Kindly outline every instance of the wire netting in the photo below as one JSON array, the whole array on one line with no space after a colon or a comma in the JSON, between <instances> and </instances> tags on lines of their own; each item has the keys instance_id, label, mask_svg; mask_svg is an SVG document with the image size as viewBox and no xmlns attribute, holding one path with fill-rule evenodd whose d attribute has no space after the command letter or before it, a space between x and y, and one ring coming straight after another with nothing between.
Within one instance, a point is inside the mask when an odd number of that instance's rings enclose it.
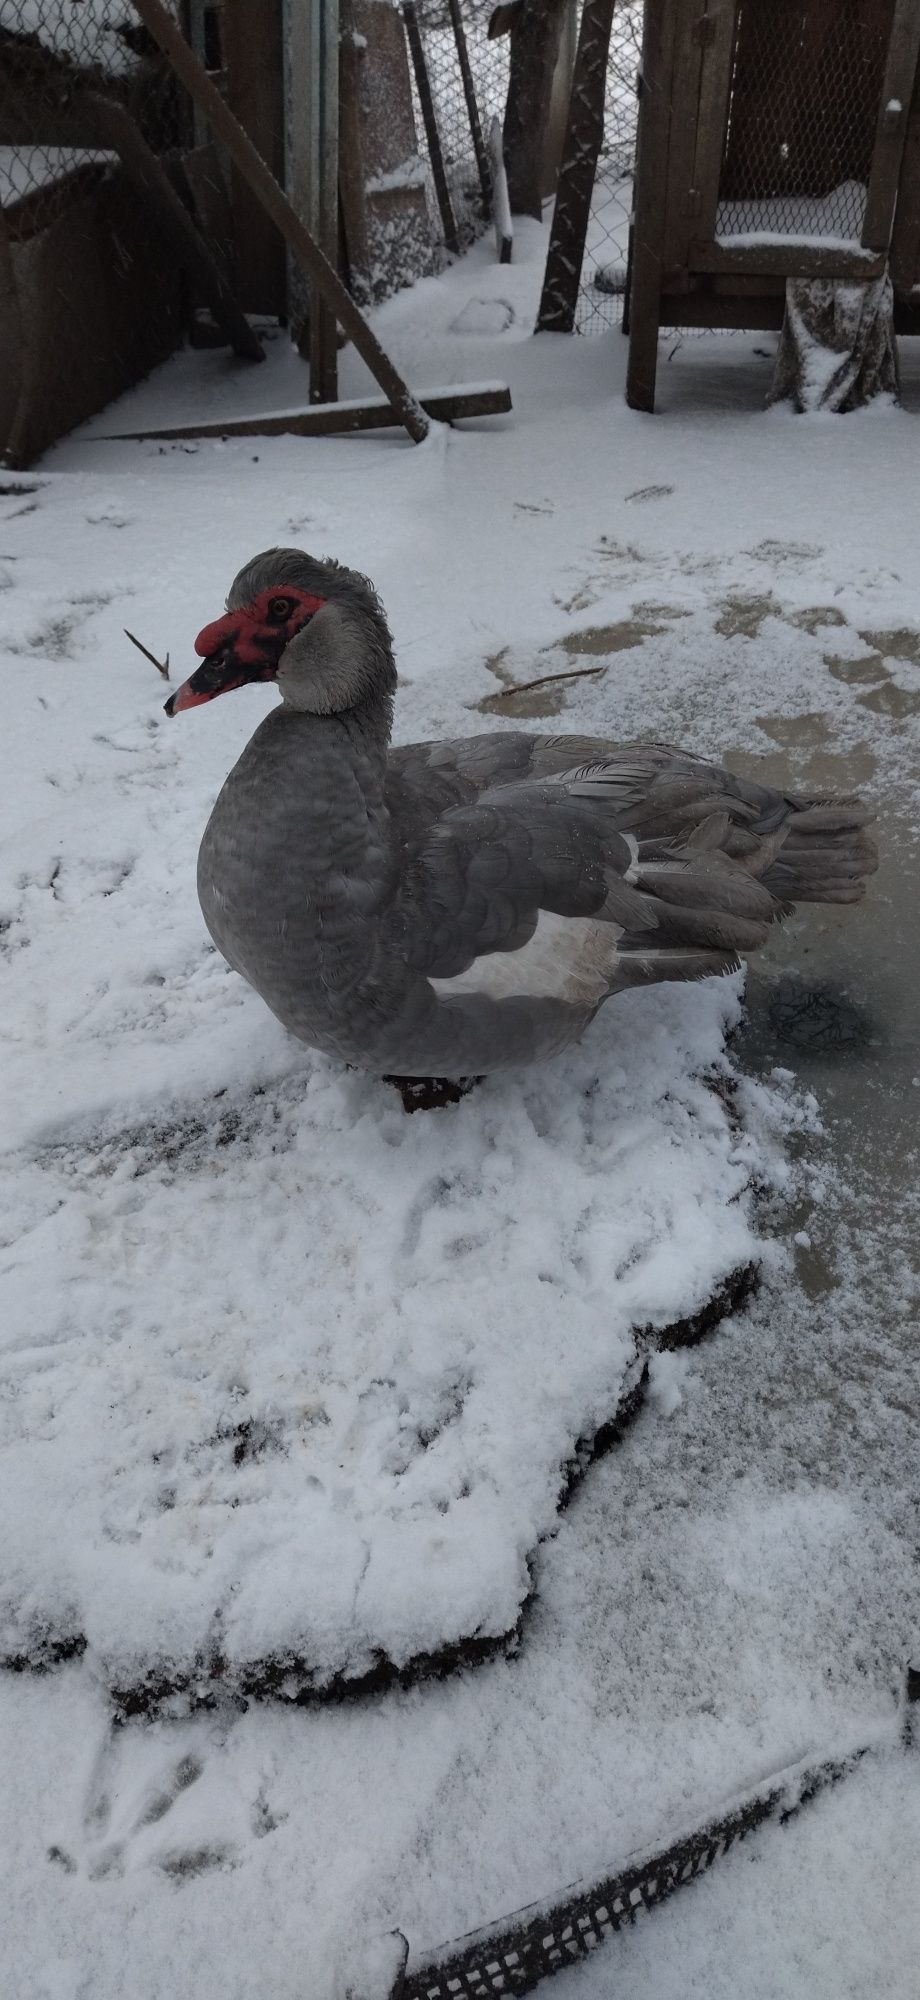
<instances>
[{"instance_id":1,"label":"wire netting","mask_svg":"<svg viewBox=\"0 0 920 2000\"><path fill-rule=\"evenodd\" d=\"M867 6L858 0L844 0L832 9L766 0L743 0L738 16L730 99L730 114L721 179L717 231L726 237L757 230L809 236L860 238L893 8L890 0Z\"/></svg>"},{"instance_id":2,"label":"wire netting","mask_svg":"<svg viewBox=\"0 0 920 2000\"><path fill-rule=\"evenodd\" d=\"M449 201L460 249L466 248L488 224L454 24L449 0L417 0L416 11L431 91ZM508 84L509 44L507 35L490 41L487 31L496 0L459 0L458 8L482 136L485 143L493 117L503 115ZM432 157L416 80L413 72L413 94L420 153L425 165L427 196L433 234L443 244L445 240L444 220L437 192Z\"/></svg>"},{"instance_id":3,"label":"wire netting","mask_svg":"<svg viewBox=\"0 0 920 2000\"><path fill-rule=\"evenodd\" d=\"M0 366L5 379L1 447L14 462L25 462L168 355L181 339L190 303L171 248L127 174L118 145L126 129L158 160L167 160L190 143L189 113L174 79L129 0L0 0L0 264L4 337Z\"/></svg>"},{"instance_id":4,"label":"wire netting","mask_svg":"<svg viewBox=\"0 0 920 2000\"><path fill-rule=\"evenodd\" d=\"M614 11L607 71L604 112L604 137L595 177L575 321L575 332L586 335L601 334L623 322L630 218L632 205L638 110L637 86L643 31L643 0L623 0Z\"/></svg>"},{"instance_id":5,"label":"wire netting","mask_svg":"<svg viewBox=\"0 0 920 2000\"><path fill-rule=\"evenodd\" d=\"M86 92L101 92L118 98L132 113L150 146L159 153L181 143L185 135L178 89L129 0L0 0L0 207L33 234L61 210L63 190L99 181L113 164L109 149L81 141L89 117L81 118L81 100Z\"/></svg>"}]
</instances>

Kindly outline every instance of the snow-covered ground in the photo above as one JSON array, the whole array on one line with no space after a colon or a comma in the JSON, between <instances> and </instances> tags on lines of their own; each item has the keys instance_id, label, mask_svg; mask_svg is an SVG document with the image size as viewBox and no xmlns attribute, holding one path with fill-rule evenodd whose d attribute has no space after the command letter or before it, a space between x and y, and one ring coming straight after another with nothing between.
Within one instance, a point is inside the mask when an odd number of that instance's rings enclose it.
<instances>
[{"instance_id":1,"label":"snow-covered ground","mask_svg":"<svg viewBox=\"0 0 920 2000\"><path fill-rule=\"evenodd\" d=\"M4 1536L0 1578L8 1652L33 1660L79 1634L87 1650L53 1671L3 1677L4 1989L15 2000L338 1999L356 1946L399 1925L418 1951L614 1864L795 1757L873 1732L920 1630L913 1494L918 1406L909 1115L919 1062L911 980L920 690L916 419L910 409L806 420L761 411L771 342L754 336L676 344L652 420L622 405L623 341L531 337L544 239L522 223L511 269L494 266L488 244L380 311L377 324L416 387L505 376L514 416L430 436L157 445L103 442L110 431L288 405L304 398L300 365L281 341L258 372L213 353L181 357L30 473L0 480L6 783L0 804L4 1182ZM181 677L240 563L273 541L336 554L374 576L397 636L402 739L512 724L671 739L805 789L863 787L882 812L887 866L865 911L801 914L749 983L749 1028L728 1047L738 987L709 985L615 1002L574 1055L544 1074L492 1082L453 1110L407 1120L393 1093L296 1047L209 948L193 890L196 845L211 799L271 695L255 688L168 724L162 682L122 637L127 625ZM920 1765L896 1755L874 1761L792 1827L771 1829L558 1987L561 1994L914 1995L919 1944L915 1874ZM530 1588L517 1655L335 1707L269 1702L119 1722L108 1690L183 1662L302 1652L321 1675L512 1628ZM760 1298L687 1356L656 1360L644 1413L549 1529L566 1458L613 1406L633 1364L635 1327L692 1313L759 1240L767 1278ZM506 688L582 665L604 671L515 697ZM347 353L342 393L367 386Z\"/></svg>"}]
</instances>

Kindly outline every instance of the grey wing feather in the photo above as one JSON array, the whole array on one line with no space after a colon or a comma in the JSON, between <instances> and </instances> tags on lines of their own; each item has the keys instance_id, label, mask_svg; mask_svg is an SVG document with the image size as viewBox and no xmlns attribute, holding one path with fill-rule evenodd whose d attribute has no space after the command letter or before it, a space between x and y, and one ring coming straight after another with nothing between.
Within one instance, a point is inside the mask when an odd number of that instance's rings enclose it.
<instances>
[{"instance_id":1,"label":"grey wing feather","mask_svg":"<svg viewBox=\"0 0 920 2000\"><path fill-rule=\"evenodd\" d=\"M869 814L859 801L796 799L661 744L613 746L595 739L494 733L464 741L409 746L391 760L395 804L403 787L412 800L403 810L407 847L412 849L393 916L407 960L430 977L452 978L484 953L515 950L532 937L541 910L618 925L622 958L649 956L651 932L656 953L729 955L756 948L794 900L855 900L875 863L873 842L863 829Z\"/></svg>"}]
</instances>

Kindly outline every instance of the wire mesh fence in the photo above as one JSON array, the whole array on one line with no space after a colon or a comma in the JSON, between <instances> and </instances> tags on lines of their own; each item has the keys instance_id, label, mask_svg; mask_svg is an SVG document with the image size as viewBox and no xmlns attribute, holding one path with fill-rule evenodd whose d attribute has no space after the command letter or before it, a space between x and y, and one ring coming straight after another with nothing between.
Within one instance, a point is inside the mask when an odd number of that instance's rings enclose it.
<instances>
[{"instance_id":1,"label":"wire mesh fence","mask_svg":"<svg viewBox=\"0 0 920 2000\"><path fill-rule=\"evenodd\" d=\"M745 0L738 14L730 97L730 115L721 175L717 230L721 237L757 231L859 239L862 227L890 29L890 9L880 4L864 10L844 3L830 18L826 9L776 6L775 0Z\"/></svg>"},{"instance_id":2,"label":"wire mesh fence","mask_svg":"<svg viewBox=\"0 0 920 2000\"><path fill-rule=\"evenodd\" d=\"M172 351L181 337L190 301L182 277L149 205L137 201L137 161L167 161L189 143L188 115L175 81L127 0L0 0L0 290L3 307L2 426L8 459L25 461ZM134 179L124 163L127 153L134 157Z\"/></svg>"},{"instance_id":3,"label":"wire mesh fence","mask_svg":"<svg viewBox=\"0 0 920 2000\"><path fill-rule=\"evenodd\" d=\"M449 250L467 248L489 224L488 203L484 194L481 155L477 154L476 122L485 143L493 117L502 117L508 87L509 45L507 35L490 41L488 31L495 0L424 0L416 0L414 11L431 94L436 136L431 132L420 93L417 67L413 66L413 96L420 151L424 163L429 211L434 236ZM464 82L461 42L465 51L475 108L472 117L468 86ZM443 168L443 189L438 189L438 148ZM445 219L445 192L450 221Z\"/></svg>"},{"instance_id":4,"label":"wire mesh fence","mask_svg":"<svg viewBox=\"0 0 920 2000\"><path fill-rule=\"evenodd\" d=\"M604 111L604 137L597 166L582 267L574 330L583 335L601 334L622 323L625 307L628 248L638 116L637 88L643 29L644 0L628 0L614 9L607 72Z\"/></svg>"},{"instance_id":5,"label":"wire mesh fence","mask_svg":"<svg viewBox=\"0 0 920 2000\"><path fill-rule=\"evenodd\" d=\"M0 0L0 206L33 233L61 209L61 191L76 182L87 187L101 180L112 161L110 150L92 143L92 109L85 100L96 92L117 100L129 110L151 147L158 153L181 144L187 135L177 87L128 0Z\"/></svg>"}]
</instances>

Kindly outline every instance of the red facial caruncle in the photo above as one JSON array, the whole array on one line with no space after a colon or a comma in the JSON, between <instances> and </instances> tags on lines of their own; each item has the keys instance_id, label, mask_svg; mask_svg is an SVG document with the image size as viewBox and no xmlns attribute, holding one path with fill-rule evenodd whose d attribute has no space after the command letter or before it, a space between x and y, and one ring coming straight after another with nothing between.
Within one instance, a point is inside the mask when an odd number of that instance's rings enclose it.
<instances>
[{"instance_id":1,"label":"red facial caruncle","mask_svg":"<svg viewBox=\"0 0 920 2000\"><path fill-rule=\"evenodd\" d=\"M291 584L263 591L248 606L229 612L203 629L195 641L195 650L204 662L165 704L166 713L171 716L252 681L275 679L280 658L293 638L326 601Z\"/></svg>"}]
</instances>

